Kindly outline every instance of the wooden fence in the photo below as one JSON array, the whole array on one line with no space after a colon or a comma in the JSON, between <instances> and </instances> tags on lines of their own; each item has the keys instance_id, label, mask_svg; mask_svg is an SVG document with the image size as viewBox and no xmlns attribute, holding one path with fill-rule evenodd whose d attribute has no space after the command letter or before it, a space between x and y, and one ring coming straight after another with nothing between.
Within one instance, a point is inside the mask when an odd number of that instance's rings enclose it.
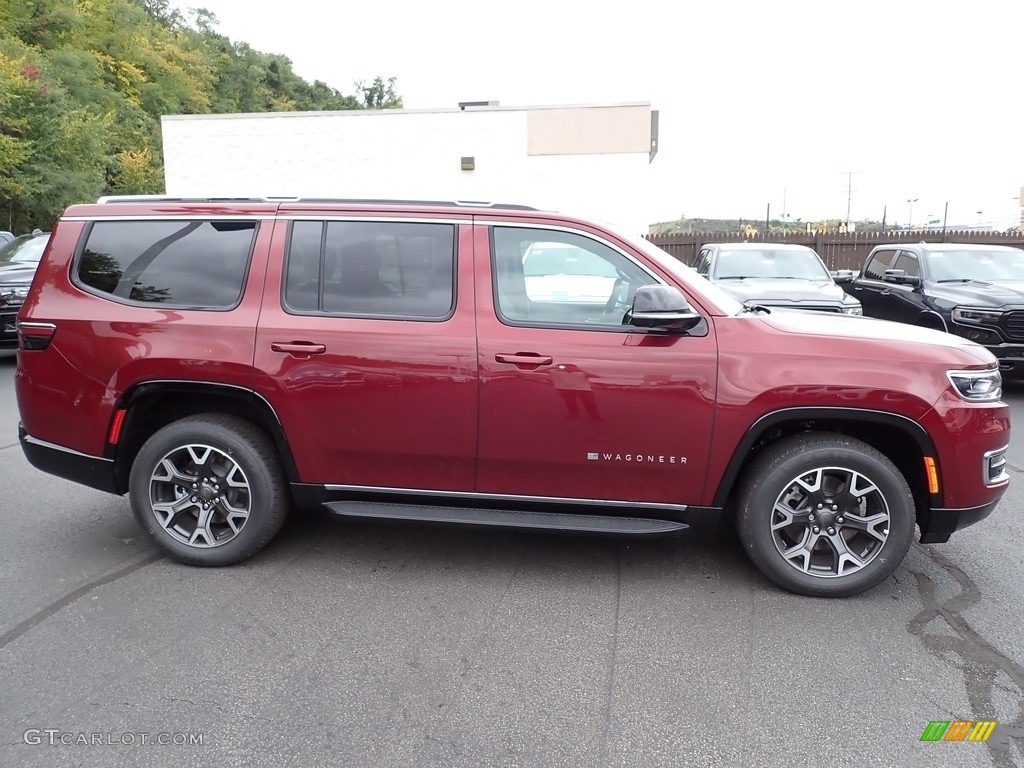
<instances>
[{"instance_id":1,"label":"wooden fence","mask_svg":"<svg viewBox=\"0 0 1024 768\"><path fill-rule=\"evenodd\" d=\"M860 270L870 250L876 245L896 243L943 242L1009 246L1024 248L1024 232L937 231L919 230L878 233L844 233L834 232L761 236L747 236L741 233L691 233L647 236L649 240L685 263L692 266L696 255L704 244L718 242L762 242L799 244L813 248L822 258L830 270L841 269Z\"/></svg>"}]
</instances>

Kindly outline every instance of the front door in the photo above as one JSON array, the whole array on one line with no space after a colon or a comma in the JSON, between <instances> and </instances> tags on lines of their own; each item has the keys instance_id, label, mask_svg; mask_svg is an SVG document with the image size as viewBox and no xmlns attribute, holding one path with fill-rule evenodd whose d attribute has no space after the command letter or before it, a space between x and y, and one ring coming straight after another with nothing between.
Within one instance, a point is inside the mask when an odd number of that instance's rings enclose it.
<instances>
[{"instance_id":1,"label":"front door","mask_svg":"<svg viewBox=\"0 0 1024 768\"><path fill-rule=\"evenodd\" d=\"M477 490L483 493L517 496L699 505L704 485L715 398L716 348L713 326L707 324L701 337L644 333L622 323L636 288L665 279L642 265L628 249L596 235L565 230L479 225L476 232L480 395L480 434Z\"/></svg>"}]
</instances>

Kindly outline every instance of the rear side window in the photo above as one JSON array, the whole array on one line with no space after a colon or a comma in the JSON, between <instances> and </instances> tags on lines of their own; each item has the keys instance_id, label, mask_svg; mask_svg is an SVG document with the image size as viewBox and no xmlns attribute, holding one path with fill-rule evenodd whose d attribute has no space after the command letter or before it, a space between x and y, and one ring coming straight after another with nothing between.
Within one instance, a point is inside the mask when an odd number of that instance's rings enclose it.
<instances>
[{"instance_id":1,"label":"rear side window","mask_svg":"<svg viewBox=\"0 0 1024 768\"><path fill-rule=\"evenodd\" d=\"M284 304L290 311L433 320L443 320L450 316L454 302L455 225L404 222L316 221L295 221L291 229L284 290Z\"/></svg>"},{"instance_id":2,"label":"rear side window","mask_svg":"<svg viewBox=\"0 0 1024 768\"><path fill-rule=\"evenodd\" d=\"M226 309L235 306L240 299L256 229L255 221L102 221L92 225L75 271L79 285L89 290L127 301L203 309Z\"/></svg>"}]
</instances>

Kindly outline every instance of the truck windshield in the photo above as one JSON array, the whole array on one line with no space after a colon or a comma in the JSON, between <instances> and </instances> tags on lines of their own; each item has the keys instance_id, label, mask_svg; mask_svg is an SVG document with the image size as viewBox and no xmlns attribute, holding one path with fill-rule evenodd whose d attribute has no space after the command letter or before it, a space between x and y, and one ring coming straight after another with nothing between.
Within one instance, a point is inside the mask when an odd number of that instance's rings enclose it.
<instances>
[{"instance_id":1,"label":"truck windshield","mask_svg":"<svg viewBox=\"0 0 1024 768\"><path fill-rule=\"evenodd\" d=\"M949 282L973 280L987 282L1016 281L1024 281L1024 250L963 249L965 250L936 250L928 252L928 263L932 279L940 282L945 281Z\"/></svg>"},{"instance_id":2,"label":"truck windshield","mask_svg":"<svg viewBox=\"0 0 1024 768\"><path fill-rule=\"evenodd\" d=\"M809 250L795 250L745 249L743 250L724 250L719 253L715 270L715 279L768 278L787 278L818 281L830 281L830 276L815 253Z\"/></svg>"}]
</instances>

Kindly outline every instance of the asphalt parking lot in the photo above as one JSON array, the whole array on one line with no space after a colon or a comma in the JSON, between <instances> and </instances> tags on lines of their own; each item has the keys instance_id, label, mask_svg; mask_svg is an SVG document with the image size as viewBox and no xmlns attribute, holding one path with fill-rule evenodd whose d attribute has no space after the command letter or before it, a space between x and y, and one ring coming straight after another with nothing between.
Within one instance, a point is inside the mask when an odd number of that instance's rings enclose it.
<instances>
[{"instance_id":1,"label":"asphalt parking lot","mask_svg":"<svg viewBox=\"0 0 1024 768\"><path fill-rule=\"evenodd\" d=\"M157 556L137 531L126 501L44 475L30 467L17 446L12 357L0 361L0 766L741 766L1024 766L1024 533L1024 428L1018 428L1010 458L1015 480L995 515L944 545L914 546L896 576L866 595L836 602L783 594L754 571L733 539L711 524L676 538L640 541L338 522L312 515L294 516L270 547L245 564L227 569L190 569ZM920 742L928 721L996 719L1001 724L988 743ZM1016 424L1024 425L1024 385L1006 387Z\"/></svg>"}]
</instances>

